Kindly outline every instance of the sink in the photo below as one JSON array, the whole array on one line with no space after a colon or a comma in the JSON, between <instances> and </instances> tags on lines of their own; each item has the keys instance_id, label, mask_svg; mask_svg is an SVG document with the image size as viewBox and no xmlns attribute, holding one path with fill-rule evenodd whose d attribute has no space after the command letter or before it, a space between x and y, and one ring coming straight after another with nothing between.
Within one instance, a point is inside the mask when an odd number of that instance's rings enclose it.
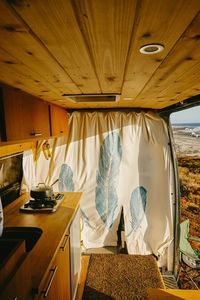
<instances>
[{"instance_id":1,"label":"sink","mask_svg":"<svg viewBox=\"0 0 200 300\"><path fill-rule=\"evenodd\" d=\"M4 227L2 237L1 235L0 241L1 239L10 240L14 239L17 240L25 240L25 244L26 252L27 252L31 251L39 239L42 234L42 230L40 228L34 227Z\"/></svg>"},{"instance_id":2,"label":"sink","mask_svg":"<svg viewBox=\"0 0 200 300\"><path fill-rule=\"evenodd\" d=\"M15 273L23 261L27 254L27 252L31 251L39 239L42 234L42 229L35 227L4 227L2 236L0 238L0 290L4 285Z\"/></svg>"},{"instance_id":3,"label":"sink","mask_svg":"<svg viewBox=\"0 0 200 300\"><path fill-rule=\"evenodd\" d=\"M0 241L0 266L4 265L15 253L20 246L22 248L22 252L25 252L25 245L23 245L23 240L14 240L16 239L9 240L1 238Z\"/></svg>"},{"instance_id":4,"label":"sink","mask_svg":"<svg viewBox=\"0 0 200 300\"><path fill-rule=\"evenodd\" d=\"M22 262L24 258L26 253L25 250L25 240L7 239L0 238L0 288L2 288L9 277L16 272L17 269Z\"/></svg>"}]
</instances>

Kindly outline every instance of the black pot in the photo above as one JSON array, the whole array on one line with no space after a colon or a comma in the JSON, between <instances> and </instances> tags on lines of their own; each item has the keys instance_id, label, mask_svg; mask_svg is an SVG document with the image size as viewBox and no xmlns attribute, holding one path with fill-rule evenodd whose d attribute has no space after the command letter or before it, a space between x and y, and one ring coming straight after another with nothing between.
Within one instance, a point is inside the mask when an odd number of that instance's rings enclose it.
<instances>
[{"instance_id":1,"label":"black pot","mask_svg":"<svg viewBox=\"0 0 200 300\"><path fill-rule=\"evenodd\" d=\"M53 196L53 190L52 186L47 186L43 183L39 183L38 186L35 187L31 189L30 196L33 198L37 200L50 198Z\"/></svg>"}]
</instances>

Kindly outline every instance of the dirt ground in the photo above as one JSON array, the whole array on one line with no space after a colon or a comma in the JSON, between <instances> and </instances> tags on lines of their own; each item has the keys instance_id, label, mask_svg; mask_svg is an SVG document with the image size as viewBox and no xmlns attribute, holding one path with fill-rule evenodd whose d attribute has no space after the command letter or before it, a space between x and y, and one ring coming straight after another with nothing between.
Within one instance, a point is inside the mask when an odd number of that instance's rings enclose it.
<instances>
[{"instance_id":1,"label":"dirt ground","mask_svg":"<svg viewBox=\"0 0 200 300\"><path fill-rule=\"evenodd\" d=\"M179 172L180 183L181 199L180 203L181 209L181 222L187 219L191 220L190 221L190 229L189 236L200 237L200 157L188 156L177 156L178 160ZM181 274L179 282L180 288L187 289L195 289L194 285L190 283L184 283L187 281L187 277L181 271ZM191 242L192 247L198 252L200 253L200 243L195 242ZM200 279L195 281L200 288ZM196 270L192 275L199 275Z\"/></svg>"}]
</instances>

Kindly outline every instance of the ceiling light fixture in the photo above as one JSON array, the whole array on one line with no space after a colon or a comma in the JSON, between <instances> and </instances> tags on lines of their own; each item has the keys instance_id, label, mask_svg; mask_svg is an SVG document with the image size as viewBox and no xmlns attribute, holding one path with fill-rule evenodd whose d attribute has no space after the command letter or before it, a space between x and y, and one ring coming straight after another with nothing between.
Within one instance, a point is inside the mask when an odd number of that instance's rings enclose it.
<instances>
[{"instance_id":1,"label":"ceiling light fixture","mask_svg":"<svg viewBox=\"0 0 200 300\"><path fill-rule=\"evenodd\" d=\"M131 97L125 97L122 99L127 100L133 100L133 98Z\"/></svg>"},{"instance_id":2,"label":"ceiling light fixture","mask_svg":"<svg viewBox=\"0 0 200 300\"><path fill-rule=\"evenodd\" d=\"M163 45L159 44L149 44L145 45L140 48L140 52L143 54L153 54L158 53L162 51L163 51L164 47Z\"/></svg>"},{"instance_id":3,"label":"ceiling light fixture","mask_svg":"<svg viewBox=\"0 0 200 300\"><path fill-rule=\"evenodd\" d=\"M92 103L105 102L109 103L110 102L116 102L120 101L120 94L64 94L61 96L66 96L68 101L69 100L70 100L75 103Z\"/></svg>"}]
</instances>

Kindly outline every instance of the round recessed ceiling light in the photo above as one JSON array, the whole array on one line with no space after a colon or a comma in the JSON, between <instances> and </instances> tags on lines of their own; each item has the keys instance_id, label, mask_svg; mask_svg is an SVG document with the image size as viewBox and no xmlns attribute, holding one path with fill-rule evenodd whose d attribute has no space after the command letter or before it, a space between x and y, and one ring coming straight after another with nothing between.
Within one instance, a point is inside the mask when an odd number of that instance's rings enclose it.
<instances>
[{"instance_id":1,"label":"round recessed ceiling light","mask_svg":"<svg viewBox=\"0 0 200 300\"><path fill-rule=\"evenodd\" d=\"M143 54L153 54L158 53L162 51L163 51L164 47L163 45L159 44L149 44L145 45L140 48L140 52Z\"/></svg>"}]
</instances>

